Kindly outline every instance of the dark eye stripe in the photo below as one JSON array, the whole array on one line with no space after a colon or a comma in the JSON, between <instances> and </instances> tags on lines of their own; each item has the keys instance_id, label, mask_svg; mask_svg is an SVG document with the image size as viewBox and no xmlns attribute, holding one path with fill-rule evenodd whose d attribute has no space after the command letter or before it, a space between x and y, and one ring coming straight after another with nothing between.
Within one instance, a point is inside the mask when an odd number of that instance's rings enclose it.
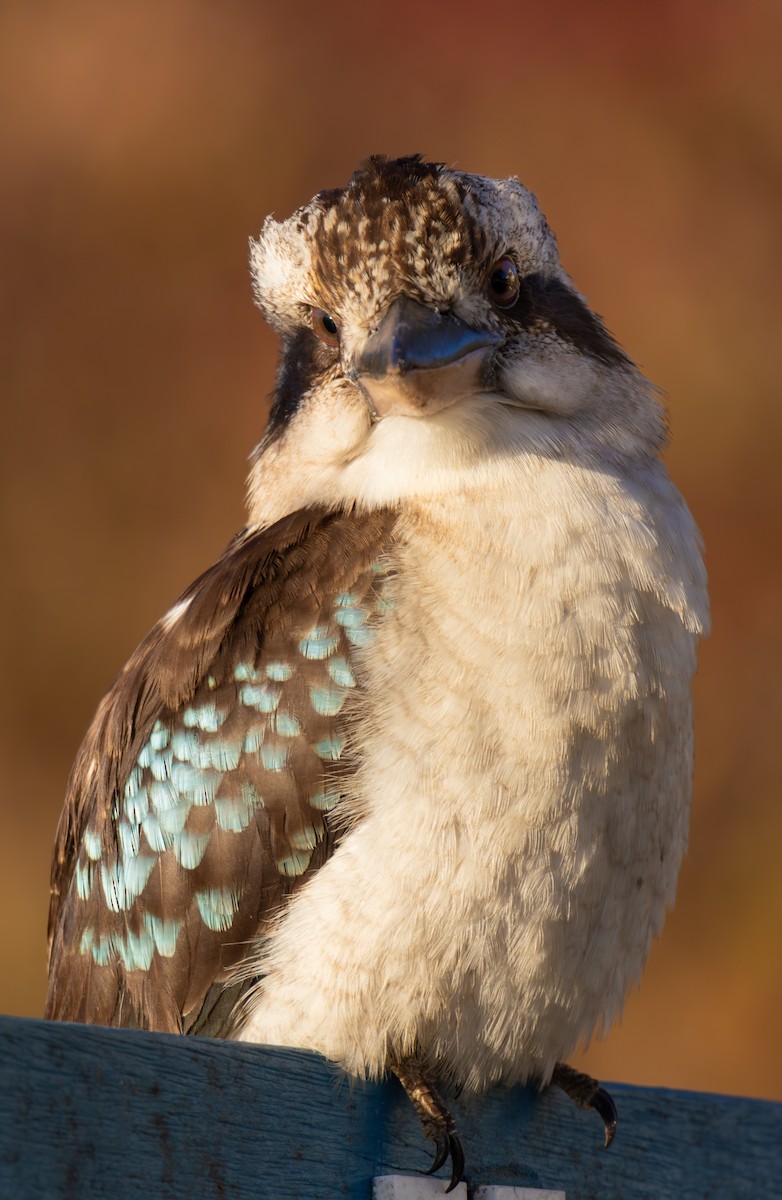
<instances>
[{"instance_id":1,"label":"dark eye stripe","mask_svg":"<svg viewBox=\"0 0 782 1200\"><path fill-rule=\"evenodd\" d=\"M524 277L522 293L525 302L509 316L525 328L531 328L539 322L545 323L564 340L583 352L610 365L628 364L630 360L605 327L599 317L591 311L576 293L560 280L535 274Z\"/></svg>"},{"instance_id":2,"label":"dark eye stripe","mask_svg":"<svg viewBox=\"0 0 782 1200\"><path fill-rule=\"evenodd\" d=\"M313 335L313 331L307 326L298 329L294 335L283 344L273 402L261 449L280 437L297 411L305 396L322 376L334 368L334 353Z\"/></svg>"}]
</instances>

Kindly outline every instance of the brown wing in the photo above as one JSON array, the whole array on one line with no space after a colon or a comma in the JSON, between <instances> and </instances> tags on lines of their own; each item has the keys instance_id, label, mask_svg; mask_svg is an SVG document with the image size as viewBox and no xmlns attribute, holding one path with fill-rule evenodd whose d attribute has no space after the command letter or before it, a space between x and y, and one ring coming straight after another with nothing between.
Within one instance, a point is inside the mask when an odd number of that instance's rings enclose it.
<instances>
[{"instance_id":1,"label":"brown wing","mask_svg":"<svg viewBox=\"0 0 782 1200\"><path fill-rule=\"evenodd\" d=\"M369 641L381 600L383 560L395 518L388 512L360 515L303 511L260 533L240 535L215 565L202 575L141 644L101 705L74 764L54 851L50 916L50 975L46 1014L50 1018L178 1031L225 1032L241 985L222 986L227 976L286 898L330 856L335 838L327 815L337 802L349 731L345 702L356 685L354 651Z\"/></svg>"}]
</instances>

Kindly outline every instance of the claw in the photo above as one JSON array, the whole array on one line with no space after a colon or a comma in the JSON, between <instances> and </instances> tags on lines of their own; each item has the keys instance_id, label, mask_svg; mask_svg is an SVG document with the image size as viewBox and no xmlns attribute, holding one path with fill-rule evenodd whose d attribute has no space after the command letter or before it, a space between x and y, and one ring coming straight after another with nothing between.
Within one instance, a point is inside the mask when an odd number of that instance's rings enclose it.
<instances>
[{"instance_id":1,"label":"claw","mask_svg":"<svg viewBox=\"0 0 782 1200\"><path fill-rule=\"evenodd\" d=\"M449 1140L444 1131L441 1131L435 1139L435 1155L433 1163L425 1173L429 1175L433 1174L443 1166L449 1154Z\"/></svg>"},{"instance_id":2,"label":"claw","mask_svg":"<svg viewBox=\"0 0 782 1200\"><path fill-rule=\"evenodd\" d=\"M449 1148L452 1165L452 1171L450 1183L446 1190L446 1194L454 1190L464 1174L465 1164L465 1158L463 1148L457 1135L454 1133L449 1136Z\"/></svg>"},{"instance_id":3,"label":"claw","mask_svg":"<svg viewBox=\"0 0 782 1200\"><path fill-rule=\"evenodd\" d=\"M436 1138L436 1150L434 1162L425 1174L431 1175L443 1166L449 1156L451 1157L452 1170L450 1182L446 1190L446 1194L454 1190L464 1174L465 1160L464 1152L459 1137L454 1133L446 1134L443 1130Z\"/></svg>"},{"instance_id":4,"label":"claw","mask_svg":"<svg viewBox=\"0 0 782 1200\"><path fill-rule=\"evenodd\" d=\"M604 1125L604 1145L607 1149L613 1140L617 1125L618 1115L616 1107L609 1093L603 1087L598 1087L591 1100L591 1107L596 1111L603 1121Z\"/></svg>"},{"instance_id":5,"label":"claw","mask_svg":"<svg viewBox=\"0 0 782 1200\"><path fill-rule=\"evenodd\" d=\"M606 1090L599 1085L596 1080L562 1063L557 1063L552 1076L551 1083L566 1092L577 1106L585 1110L594 1110L602 1119L604 1126L604 1144L606 1149L611 1145L616 1131L618 1115L614 1102Z\"/></svg>"}]
</instances>

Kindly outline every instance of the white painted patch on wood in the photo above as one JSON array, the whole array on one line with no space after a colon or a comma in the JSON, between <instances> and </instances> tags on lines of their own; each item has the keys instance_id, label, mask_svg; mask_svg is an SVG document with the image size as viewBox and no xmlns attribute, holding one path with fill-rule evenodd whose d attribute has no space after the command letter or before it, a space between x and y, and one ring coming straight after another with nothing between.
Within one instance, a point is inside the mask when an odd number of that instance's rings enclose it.
<instances>
[{"instance_id":1,"label":"white painted patch on wood","mask_svg":"<svg viewBox=\"0 0 782 1200\"><path fill-rule=\"evenodd\" d=\"M449 1183L447 1179L407 1175L376 1176L373 1181L373 1200L428 1200L432 1197L445 1195ZM467 1200L467 1190L465 1182L461 1182L448 1194L456 1200Z\"/></svg>"},{"instance_id":2,"label":"white painted patch on wood","mask_svg":"<svg viewBox=\"0 0 782 1200\"><path fill-rule=\"evenodd\" d=\"M474 1193L474 1200L566 1200L566 1193L562 1191L554 1191L543 1189L497 1185L479 1186Z\"/></svg>"}]
</instances>

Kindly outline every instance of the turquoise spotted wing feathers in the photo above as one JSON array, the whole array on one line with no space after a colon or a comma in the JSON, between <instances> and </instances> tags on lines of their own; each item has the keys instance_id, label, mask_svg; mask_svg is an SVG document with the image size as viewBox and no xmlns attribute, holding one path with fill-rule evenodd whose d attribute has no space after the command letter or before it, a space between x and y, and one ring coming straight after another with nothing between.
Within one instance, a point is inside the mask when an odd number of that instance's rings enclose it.
<instances>
[{"instance_id":1,"label":"turquoise spotted wing feathers","mask_svg":"<svg viewBox=\"0 0 782 1200\"><path fill-rule=\"evenodd\" d=\"M360 649L370 641L383 609L382 581L393 518L386 512L364 517L304 512L285 519L266 532L238 536L217 564L201 577L141 645L102 704L74 765L55 851L50 919L50 982L47 1017L162 1029L222 1032L243 984L232 979L234 968L288 896L329 857L336 837L328 819L350 765L350 724L360 686Z\"/></svg>"}]
</instances>

